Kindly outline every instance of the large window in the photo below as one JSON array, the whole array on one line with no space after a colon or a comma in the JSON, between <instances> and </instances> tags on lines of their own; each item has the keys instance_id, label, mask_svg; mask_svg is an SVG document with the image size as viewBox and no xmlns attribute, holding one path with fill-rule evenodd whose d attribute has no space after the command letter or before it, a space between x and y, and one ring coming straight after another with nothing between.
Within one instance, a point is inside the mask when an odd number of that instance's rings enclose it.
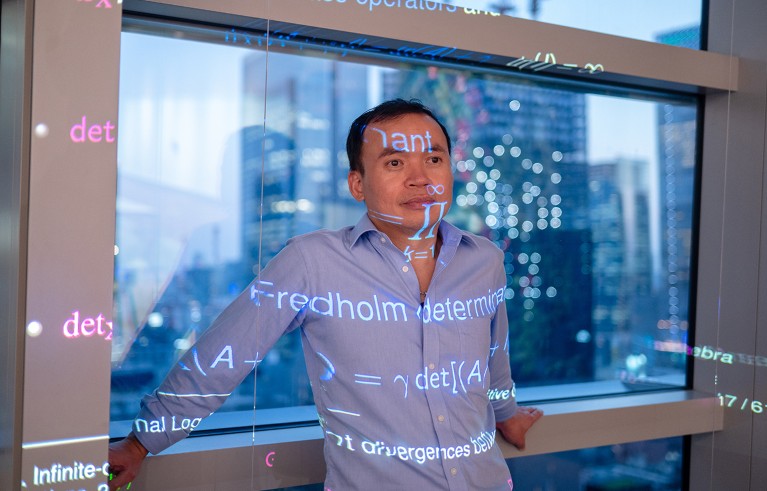
<instances>
[{"instance_id":1,"label":"large window","mask_svg":"<svg viewBox=\"0 0 767 491\"><path fill-rule=\"evenodd\" d=\"M685 386L685 375L695 178L696 99L688 97L641 93L527 79L519 73L384 57L368 58L292 41L277 43L267 51L260 35L231 29L183 28L129 20L122 39L120 98L113 369L111 419L132 419L141 395L153 389L179 357L292 235L353 224L365 210L348 195L344 143L350 121L367 108L390 97L420 98L444 120L454 140L454 205L447 219L465 229L493 240L505 253L512 370L522 401ZM254 385L258 409L313 404L297 333L282 338L247 381L229 399L222 410L252 409Z\"/></svg>"},{"instance_id":2,"label":"large window","mask_svg":"<svg viewBox=\"0 0 767 491\"><path fill-rule=\"evenodd\" d=\"M583 0L579 1L565 0L446 0L422 2L402 0L382 2L375 0L356 0L358 4L367 5L370 10L398 7L430 9L439 9L434 4L452 5L472 15L505 15L641 40L699 49L703 4L702 0ZM323 0L343 3L347 0Z\"/></svg>"}]
</instances>

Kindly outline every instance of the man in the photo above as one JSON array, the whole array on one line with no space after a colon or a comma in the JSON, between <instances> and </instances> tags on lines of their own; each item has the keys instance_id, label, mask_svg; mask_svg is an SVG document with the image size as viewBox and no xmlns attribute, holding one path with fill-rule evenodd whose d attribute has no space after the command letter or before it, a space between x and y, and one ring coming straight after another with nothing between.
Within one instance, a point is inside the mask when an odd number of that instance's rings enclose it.
<instances>
[{"instance_id":1,"label":"man","mask_svg":"<svg viewBox=\"0 0 767 491\"><path fill-rule=\"evenodd\" d=\"M368 211L356 225L336 231L319 231L292 239L245 291L220 315L193 349L186 353L153 395L145 397L130 437L110 447L111 490L132 481L148 451L156 454L187 435L192 423L184 430L173 430L159 423L173 419L194 422L214 411L283 333L300 327L306 361L320 422L325 433L326 489L404 489L509 490L513 485L495 437L496 429L511 443L523 449L526 431L543 415L539 409L517 407L508 359L509 346L502 253L489 241L460 230L442 220L451 205L453 181L450 158L451 142L446 130L429 109L417 102L398 99L384 103L359 116L350 129L346 147L351 166L347 181L353 198L365 202ZM193 370L200 360L217 360L209 368ZM232 363L232 349L252 365Z\"/></svg>"}]
</instances>

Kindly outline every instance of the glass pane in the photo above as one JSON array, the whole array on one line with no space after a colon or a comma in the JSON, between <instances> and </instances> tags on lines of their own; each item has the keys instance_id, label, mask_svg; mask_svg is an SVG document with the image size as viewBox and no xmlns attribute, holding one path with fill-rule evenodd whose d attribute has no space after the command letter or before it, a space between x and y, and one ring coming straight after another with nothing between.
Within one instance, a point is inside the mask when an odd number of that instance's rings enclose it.
<instances>
[{"instance_id":1,"label":"glass pane","mask_svg":"<svg viewBox=\"0 0 767 491\"><path fill-rule=\"evenodd\" d=\"M457 11L473 15L483 15L487 12L511 16L635 39L679 46L694 49L700 49L701 18L703 5L702 0L676 0L672 2L661 0L588 0L575 2L570 0L445 0L438 3L457 5L461 7ZM429 6L435 2L410 3L400 2L400 8L416 8L433 10ZM364 5L369 0L357 0ZM385 3L373 8L385 8ZM370 0L370 4L381 3L374 0Z\"/></svg>"},{"instance_id":2,"label":"glass pane","mask_svg":"<svg viewBox=\"0 0 767 491\"><path fill-rule=\"evenodd\" d=\"M437 112L454 139L454 204L447 219L460 227L493 240L505 253L512 370L523 400L590 395L684 385L695 159L696 107L694 99L598 93L573 85L549 84L483 72L481 68L438 67L392 58L354 58L288 42L268 54L269 79L263 79L267 57L256 34L236 39L233 31L197 30L194 42L181 31L170 37L124 32L122 42L117 234L112 419L131 419L141 395L155 388L169 368L290 237L324 227L333 229L355 223L365 210L347 192L345 142L348 126L359 113L385 99L417 97ZM261 408L312 404L311 393L297 334L282 338L259 366L257 404ZM225 404L224 410L253 408L253 374ZM223 363L247 363L225 352L217 359L199 361L191 370L203 371ZM267 129L263 127L265 100L268 108Z\"/></svg>"},{"instance_id":3,"label":"glass pane","mask_svg":"<svg viewBox=\"0 0 767 491\"><path fill-rule=\"evenodd\" d=\"M515 489L557 491L607 491L611 490L634 491L669 491L682 489L683 461L683 437L615 445L535 456L514 458L507 461L514 479Z\"/></svg>"}]
</instances>

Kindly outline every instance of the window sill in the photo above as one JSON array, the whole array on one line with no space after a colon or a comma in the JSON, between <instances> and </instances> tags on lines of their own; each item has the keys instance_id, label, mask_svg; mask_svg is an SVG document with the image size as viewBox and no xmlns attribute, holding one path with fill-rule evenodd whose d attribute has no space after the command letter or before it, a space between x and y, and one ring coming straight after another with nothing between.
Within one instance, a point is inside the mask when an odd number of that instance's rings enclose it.
<instances>
[{"instance_id":1,"label":"window sill","mask_svg":"<svg viewBox=\"0 0 767 491\"><path fill-rule=\"evenodd\" d=\"M249 432L189 438L160 454L147 459L135 486L143 491L164 490L213 490L269 489L321 482L326 471L322 457L323 435L319 425L258 432ZM537 404L547 415L529 432L526 451L520 451L498 438L505 457L510 458L661 438L713 432L723 429L723 409L716 397L687 390L676 390L624 396L604 397L573 401Z\"/></svg>"}]
</instances>

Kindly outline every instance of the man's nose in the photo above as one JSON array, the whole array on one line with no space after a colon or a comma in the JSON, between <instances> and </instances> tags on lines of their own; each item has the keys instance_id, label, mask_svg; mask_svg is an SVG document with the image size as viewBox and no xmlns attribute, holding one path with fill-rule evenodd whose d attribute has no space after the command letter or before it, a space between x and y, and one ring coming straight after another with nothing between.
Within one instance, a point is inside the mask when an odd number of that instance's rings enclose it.
<instances>
[{"instance_id":1,"label":"man's nose","mask_svg":"<svg viewBox=\"0 0 767 491\"><path fill-rule=\"evenodd\" d=\"M414 164L409 166L409 170L407 182L407 185L412 186L425 186L431 184L431 180L426 171L424 165Z\"/></svg>"}]
</instances>

